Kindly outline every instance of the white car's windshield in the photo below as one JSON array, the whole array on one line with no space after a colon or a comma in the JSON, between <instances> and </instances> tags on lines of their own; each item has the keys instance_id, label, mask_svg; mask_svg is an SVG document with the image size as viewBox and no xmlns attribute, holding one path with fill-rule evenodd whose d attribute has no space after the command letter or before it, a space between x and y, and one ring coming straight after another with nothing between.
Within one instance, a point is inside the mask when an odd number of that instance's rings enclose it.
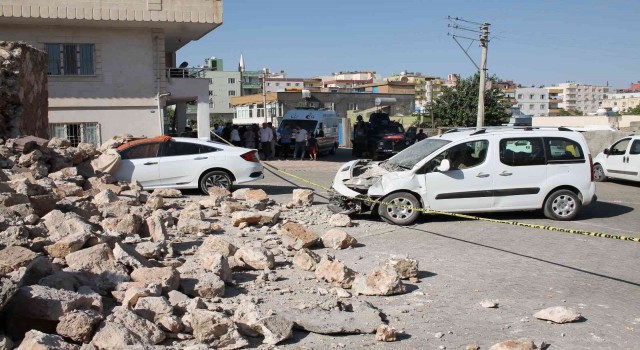
<instances>
[{"instance_id":1,"label":"white car's windshield","mask_svg":"<svg viewBox=\"0 0 640 350\"><path fill-rule=\"evenodd\" d=\"M428 138L413 145L405 149L393 157L384 162L384 166L390 169L396 168L407 169L405 170L411 169L419 162L437 150L451 141L437 138Z\"/></svg>"}]
</instances>

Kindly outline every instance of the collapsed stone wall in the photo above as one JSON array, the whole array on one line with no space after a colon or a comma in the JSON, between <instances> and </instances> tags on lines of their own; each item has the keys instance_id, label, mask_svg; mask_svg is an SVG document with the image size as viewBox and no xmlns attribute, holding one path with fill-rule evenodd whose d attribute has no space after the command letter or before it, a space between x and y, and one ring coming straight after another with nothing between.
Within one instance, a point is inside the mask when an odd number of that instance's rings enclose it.
<instances>
[{"instance_id":1,"label":"collapsed stone wall","mask_svg":"<svg viewBox=\"0 0 640 350\"><path fill-rule=\"evenodd\" d=\"M48 139L48 99L47 54L22 42L12 42L0 41L0 138L16 137L24 135L32 135Z\"/></svg>"}]
</instances>

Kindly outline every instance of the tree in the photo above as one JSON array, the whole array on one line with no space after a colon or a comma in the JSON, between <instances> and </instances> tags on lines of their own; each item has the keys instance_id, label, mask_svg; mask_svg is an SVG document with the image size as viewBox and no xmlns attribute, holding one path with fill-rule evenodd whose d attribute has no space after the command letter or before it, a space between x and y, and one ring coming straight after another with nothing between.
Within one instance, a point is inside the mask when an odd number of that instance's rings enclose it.
<instances>
[{"instance_id":1,"label":"tree","mask_svg":"<svg viewBox=\"0 0 640 350\"><path fill-rule=\"evenodd\" d=\"M474 75L459 81L457 85L452 88L444 87L441 95L434 101L433 108L433 112L438 125L441 126L448 126L469 127L476 126L479 84L479 72ZM509 115L507 112L508 105L504 102L504 93L498 88L496 83L500 80L495 76L491 76L486 79L493 82L491 89L485 90L485 111L484 126L496 126L508 122Z\"/></svg>"},{"instance_id":2,"label":"tree","mask_svg":"<svg viewBox=\"0 0 640 350\"><path fill-rule=\"evenodd\" d=\"M624 113L621 114L628 115L640 115L640 105L637 106L633 108L630 108L622 112Z\"/></svg>"}]
</instances>

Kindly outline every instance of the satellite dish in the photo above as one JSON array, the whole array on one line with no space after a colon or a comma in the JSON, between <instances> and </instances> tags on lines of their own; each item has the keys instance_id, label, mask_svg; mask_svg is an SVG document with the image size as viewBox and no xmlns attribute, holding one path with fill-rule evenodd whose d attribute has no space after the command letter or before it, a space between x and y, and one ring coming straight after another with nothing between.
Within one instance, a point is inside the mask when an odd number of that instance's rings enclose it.
<instances>
[{"instance_id":1,"label":"satellite dish","mask_svg":"<svg viewBox=\"0 0 640 350\"><path fill-rule=\"evenodd\" d=\"M189 63L185 61L181 63L179 67L180 68L187 68L189 64L187 64Z\"/></svg>"}]
</instances>

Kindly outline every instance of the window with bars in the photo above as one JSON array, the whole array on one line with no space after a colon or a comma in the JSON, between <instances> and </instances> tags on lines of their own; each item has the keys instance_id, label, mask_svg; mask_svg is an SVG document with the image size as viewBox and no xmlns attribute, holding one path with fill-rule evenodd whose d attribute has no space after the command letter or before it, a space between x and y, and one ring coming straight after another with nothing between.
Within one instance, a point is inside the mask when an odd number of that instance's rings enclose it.
<instances>
[{"instance_id":1,"label":"window with bars","mask_svg":"<svg viewBox=\"0 0 640 350\"><path fill-rule=\"evenodd\" d=\"M48 43L44 47L48 55L48 75L95 75L94 59L95 44L74 44Z\"/></svg>"},{"instance_id":2,"label":"window with bars","mask_svg":"<svg viewBox=\"0 0 640 350\"><path fill-rule=\"evenodd\" d=\"M87 143L92 144L97 147L101 145L100 134L100 127L98 123L50 123L50 136L69 140L74 148L76 146L80 143Z\"/></svg>"}]
</instances>

